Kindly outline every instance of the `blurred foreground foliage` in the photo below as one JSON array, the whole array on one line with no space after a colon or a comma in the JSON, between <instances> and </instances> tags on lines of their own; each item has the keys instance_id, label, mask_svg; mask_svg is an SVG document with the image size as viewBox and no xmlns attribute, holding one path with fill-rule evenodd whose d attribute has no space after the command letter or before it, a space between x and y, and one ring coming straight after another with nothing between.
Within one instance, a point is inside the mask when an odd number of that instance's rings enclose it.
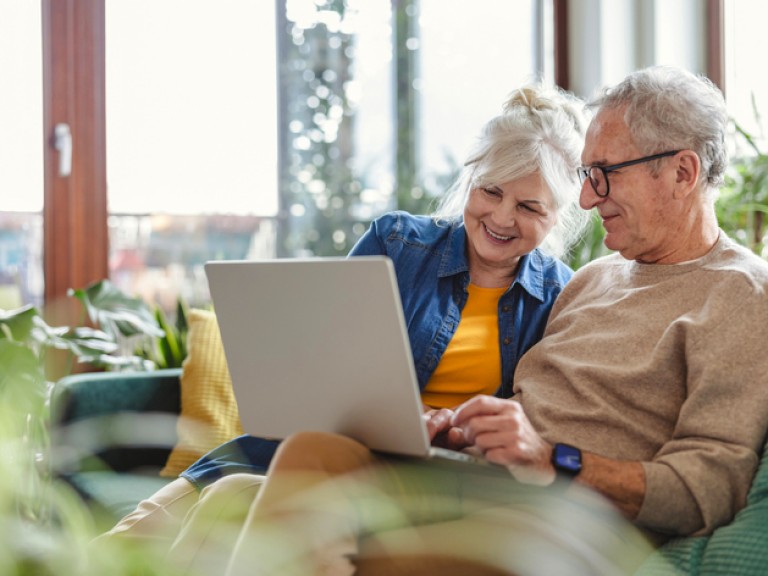
<instances>
[{"instance_id":1,"label":"blurred foreground foliage","mask_svg":"<svg viewBox=\"0 0 768 576\"><path fill-rule=\"evenodd\" d=\"M123 293L108 281L101 281L69 293L83 304L83 326L50 326L39 310L32 306L0 312L0 451L5 466L0 478L0 573L4 576L39 576L138 575L149 576L174 573L162 559L124 542L111 542L95 551L88 545L103 525L94 513L70 487L54 477L50 469L48 426L49 396L52 385L46 374L46 356L55 349L70 355L70 368L82 364L95 368L113 370L144 370L180 366L186 354L186 308L180 301L175 321L170 323L161 310Z\"/></svg>"}]
</instances>

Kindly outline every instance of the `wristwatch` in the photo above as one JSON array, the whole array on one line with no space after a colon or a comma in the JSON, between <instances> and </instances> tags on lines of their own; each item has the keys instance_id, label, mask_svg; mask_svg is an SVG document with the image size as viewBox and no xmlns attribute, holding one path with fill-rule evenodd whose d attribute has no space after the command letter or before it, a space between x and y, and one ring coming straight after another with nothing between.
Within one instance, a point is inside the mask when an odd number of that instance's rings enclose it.
<instances>
[{"instance_id":1,"label":"wristwatch","mask_svg":"<svg viewBox=\"0 0 768 576\"><path fill-rule=\"evenodd\" d=\"M557 472L561 473L566 476L572 478L579 474L582 468L582 457L581 450L568 444L559 443L554 445L552 453L552 463Z\"/></svg>"}]
</instances>

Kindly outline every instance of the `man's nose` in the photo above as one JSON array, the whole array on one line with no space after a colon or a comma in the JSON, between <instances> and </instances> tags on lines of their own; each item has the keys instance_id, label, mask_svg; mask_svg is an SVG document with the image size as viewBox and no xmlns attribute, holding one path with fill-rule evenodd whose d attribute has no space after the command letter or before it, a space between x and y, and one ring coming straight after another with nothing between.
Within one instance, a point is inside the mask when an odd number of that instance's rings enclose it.
<instances>
[{"instance_id":1,"label":"man's nose","mask_svg":"<svg viewBox=\"0 0 768 576\"><path fill-rule=\"evenodd\" d=\"M604 201L606 198L598 196L591 184L590 180L587 178L582 184L579 199L579 204L582 209L586 210L590 210Z\"/></svg>"}]
</instances>

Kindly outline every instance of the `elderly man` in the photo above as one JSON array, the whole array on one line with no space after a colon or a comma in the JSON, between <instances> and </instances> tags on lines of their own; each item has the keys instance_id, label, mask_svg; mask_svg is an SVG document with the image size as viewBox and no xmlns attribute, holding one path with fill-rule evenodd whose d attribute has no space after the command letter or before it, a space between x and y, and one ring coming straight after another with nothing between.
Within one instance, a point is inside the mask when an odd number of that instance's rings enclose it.
<instances>
[{"instance_id":1,"label":"elderly man","mask_svg":"<svg viewBox=\"0 0 768 576\"><path fill-rule=\"evenodd\" d=\"M497 475L460 474L417 463L407 464L377 455L348 438L304 432L283 442L238 538L229 565L230 574L247 573L258 565L267 573L298 569L287 556L305 545L311 551L301 556L318 573L466 573L467 567L453 560L456 556L484 562L494 570L530 572L533 557L539 573L612 573L619 566L611 563L628 534L607 542L608 535L623 526L606 510L616 510L657 541L673 535L705 534L730 520L743 505L765 440L768 417L768 353L768 264L729 239L718 227L713 202L727 163L724 138L728 119L721 93L707 80L678 69L656 67L635 72L597 99L583 154L581 206L598 211L606 231L605 245L616 252L579 270L554 304L543 339L526 354L517 367L513 400L478 396L455 409L429 413L428 426L435 441L457 449L470 449L501 466ZM373 532L389 544L351 564L343 555L356 553L358 536ZM557 474L569 479L566 491L525 484L553 484ZM288 553L276 552L287 539L293 543ZM208 498L215 509L218 495L214 489ZM311 488L313 497L295 497Z\"/></svg>"},{"instance_id":2,"label":"elderly man","mask_svg":"<svg viewBox=\"0 0 768 576\"><path fill-rule=\"evenodd\" d=\"M596 101L597 110L588 130L583 154L581 206L598 211L606 231L605 246L618 252L581 268L562 294L551 314L544 339L521 362L515 377L518 405L480 397L458 409L452 424L462 427L469 443L481 446L490 460L511 464L533 466L545 472L558 465L561 442L579 448L581 463L576 480L601 492L641 527L666 535L704 534L729 521L743 507L765 437L768 420L768 358L763 347L768 335L768 264L728 239L715 220L714 197L726 166L725 135L727 117L721 94L711 83L681 70L659 67L636 72Z\"/></svg>"}]
</instances>

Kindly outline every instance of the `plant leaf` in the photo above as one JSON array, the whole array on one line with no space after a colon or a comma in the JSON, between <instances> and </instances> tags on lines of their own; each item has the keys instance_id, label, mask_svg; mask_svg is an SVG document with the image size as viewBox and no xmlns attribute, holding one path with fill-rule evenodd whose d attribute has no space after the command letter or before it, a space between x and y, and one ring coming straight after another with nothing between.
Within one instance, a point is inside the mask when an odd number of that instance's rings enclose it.
<instances>
[{"instance_id":1,"label":"plant leaf","mask_svg":"<svg viewBox=\"0 0 768 576\"><path fill-rule=\"evenodd\" d=\"M150 360L135 355L127 356L119 356L107 354L95 354L91 355L83 355L79 357L79 362L84 363L88 363L98 367L106 368L112 370L125 370L148 371L156 369L156 365Z\"/></svg>"},{"instance_id":2,"label":"plant leaf","mask_svg":"<svg viewBox=\"0 0 768 576\"><path fill-rule=\"evenodd\" d=\"M164 334L158 341L159 352L164 362L163 367L180 367L182 358L178 334L174 326L169 323L165 314L161 308L157 307L155 312L158 323L164 331Z\"/></svg>"},{"instance_id":3,"label":"plant leaf","mask_svg":"<svg viewBox=\"0 0 768 576\"><path fill-rule=\"evenodd\" d=\"M13 406L20 414L29 413L37 413L42 410L46 387L42 363L34 351L24 344L2 338L0 342L0 393L6 402Z\"/></svg>"},{"instance_id":4,"label":"plant leaf","mask_svg":"<svg viewBox=\"0 0 768 576\"><path fill-rule=\"evenodd\" d=\"M39 312L33 305L28 305L17 309L9 311L0 310L0 325L5 326L8 330L0 330L0 338L7 338L9 332L13 339L22 342L28 342L35 326L35 318L41 319Z\"/></svg>"},{"instance_id":5,"label":"plant leaf","mask_svg":"<svg viewBox=\"0 0 768 576\"><path fill-rule=\"evenodd\" d=\"M141 299L128 296L108 280L101 280L90 285L84 289L70 290L69 294L79 299L83 304L91 321L105 331L110 332L117 332L113 335L131 336L139 334L147 334L157 337L163 335L148 305Z\"/></svg>"}]
</instances>

